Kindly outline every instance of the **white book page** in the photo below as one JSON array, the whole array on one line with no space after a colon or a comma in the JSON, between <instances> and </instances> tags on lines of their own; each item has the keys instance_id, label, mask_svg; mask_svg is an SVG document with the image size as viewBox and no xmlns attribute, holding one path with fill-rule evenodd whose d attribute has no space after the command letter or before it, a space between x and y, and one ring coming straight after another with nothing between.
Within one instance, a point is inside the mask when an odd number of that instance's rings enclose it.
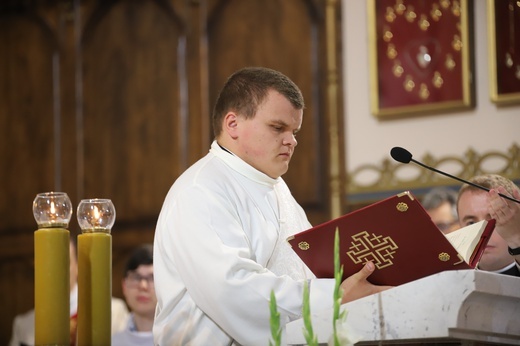
<instances>
[{"instance_id":1,"label":"white book page","mask_svg":"<svg viewBox=\"0 0 520 346\"><path fill-rule=\"evenodd\" d=\"M487 220L482 220L482 221L466 226L458 230L452 232L445 235L452 245L457 251L464 259L468 263L480 239L482 234L485 229L487 224Z\"/></svg>"}]
</instances>

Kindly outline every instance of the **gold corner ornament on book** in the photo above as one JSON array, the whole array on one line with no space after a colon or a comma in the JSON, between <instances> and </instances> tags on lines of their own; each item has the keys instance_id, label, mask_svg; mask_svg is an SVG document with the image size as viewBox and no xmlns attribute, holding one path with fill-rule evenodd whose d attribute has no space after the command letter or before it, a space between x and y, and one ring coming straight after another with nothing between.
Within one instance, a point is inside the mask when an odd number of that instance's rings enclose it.
<instances>
[{"instance_id":1,"label":"gold corner ornament on book","mask_svg":"<svg viewBox=\"0 0 520 346\"><path fill-rule=\"evenodd\" d=\"M334 264L333 253L335 232L338 228L340 241L340 261L344 268L344 278L356 273L370 260L374 263L376 270L367 280L375 284L396 286L447 270L458 270L471 269L475 267L494 228L495 220L482 221L446 235L438 229L420 203L410 192L406 191L324 223L292 236L287 240L294 250L318 278L334 278Z\"/></svg>"}]
</instances>

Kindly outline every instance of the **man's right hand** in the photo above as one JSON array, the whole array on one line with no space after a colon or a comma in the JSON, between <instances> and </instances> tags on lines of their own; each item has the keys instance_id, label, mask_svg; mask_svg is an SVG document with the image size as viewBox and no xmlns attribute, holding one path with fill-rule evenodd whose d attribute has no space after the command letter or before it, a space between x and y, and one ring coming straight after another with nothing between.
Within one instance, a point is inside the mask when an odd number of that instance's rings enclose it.
<instances>
[{"instance_id":1,"label":"man's right hand","mask_svg":"<svg viewBox=\"0 0 520 346\"><path fill-rule=\"evenodd\" d=\"M374 285L367 281L367 278L374 272L375 268L374 264L371 262L367 262L361 270L347 278L341 283L340 287L342 290L342 304L377 293L378 293L393 287L394 286L380 286Z\"/></svg>"}]
</instances>

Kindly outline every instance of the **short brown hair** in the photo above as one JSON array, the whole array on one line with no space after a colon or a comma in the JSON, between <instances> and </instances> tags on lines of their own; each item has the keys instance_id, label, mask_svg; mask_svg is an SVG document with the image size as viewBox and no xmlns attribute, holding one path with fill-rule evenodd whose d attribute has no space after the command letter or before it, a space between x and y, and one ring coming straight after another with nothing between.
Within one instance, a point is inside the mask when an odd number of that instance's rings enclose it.
<instances>
[{"instance_id":1,"label":"short brown hair","mask_svg":"<svg viewBox=\"0 0 520 346\"><path fill-rule=\"evenodd\" d=\"M227 112L233 111L247 118L251 118L255 116L258 106L263 102L267 95L269 90L274 90L286 97L296 109L304 109L304 100L301 92L297 85L285 75L278 71L263 67L246 67L236 72L230 76L221 91L218 97L213 111L212 120L213 132L215 137L219 136L222 130L222 121Z\"/></svg>"},{"instance_id":2,"label":"short brown hair","mask_svg":"<svg viewBox=\"0 0 520 346\"><path fill-rule=\"evenodd\" d=\"M125 266L124 273L125 278L131 271L135 270L141 265L153 265L153 245L146 243L141 245L134 249L127 261Z\"/></svg>"},{"instance_id":3,"label":"short brown hair","mask_svg":"<svg viewBox=\"0 0 520 346\"><path fill-rule=\"evenodd\" d=\"M514 190L520 191L520 188L512 181L500 175L494 174L484 174L482 175L475 176L469 179L469 182L476 184L489 189L495 189L501 186L505 188L508 193L512 196ZM461 196L464 192L469 191L481 191L481 189L471 185L464 183L459 191L457 201L457 207Z\"/></svg>"}]
</instances>

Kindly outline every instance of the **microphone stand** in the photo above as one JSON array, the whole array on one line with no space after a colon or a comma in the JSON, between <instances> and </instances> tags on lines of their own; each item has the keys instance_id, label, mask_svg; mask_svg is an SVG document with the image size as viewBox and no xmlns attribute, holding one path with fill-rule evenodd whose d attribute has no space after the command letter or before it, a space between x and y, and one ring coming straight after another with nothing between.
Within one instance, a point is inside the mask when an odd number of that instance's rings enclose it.
<instances>
[{"instance_id":1,"label":"microphone stand","mask_svg":"<svg viewBox=\"0 0 520 346\"><path fill-rule=\"evenodd\" d=\"M491 190L485 187L462 179L447 173L439 170L433 167L428 166L412 158L409 160L423 167L456 180L467 184L472 186L489 192ZM498 193L498 195L504 198L509 200L520 204L520 201L514 198L508 196L501 193Z\"/></svg>"}]
</instances>

